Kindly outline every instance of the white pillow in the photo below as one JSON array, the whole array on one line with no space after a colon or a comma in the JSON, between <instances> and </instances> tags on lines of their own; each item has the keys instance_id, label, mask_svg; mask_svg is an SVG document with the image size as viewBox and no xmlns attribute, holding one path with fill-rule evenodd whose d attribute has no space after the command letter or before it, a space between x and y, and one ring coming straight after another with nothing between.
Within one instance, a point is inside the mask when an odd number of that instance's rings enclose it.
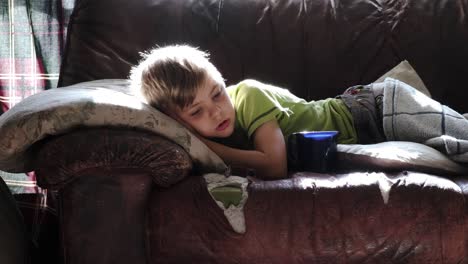
<instances>
[{"instance_id":1,"label":"white pillow","mask_svg":"<svg viewBox=\"0 0 468 264\"><path fill-rule=\"evenodd\" d=\"M375 144L364 145L342 144L337 144L337 170L352 170L393 171L400 171L405 170L416 171L434 174L445 174L456 175L468 173L468 168L461 165L451 160L445 155L433 148L419 143L400 141L391 141Z\"/></svg>"}]
</instances>

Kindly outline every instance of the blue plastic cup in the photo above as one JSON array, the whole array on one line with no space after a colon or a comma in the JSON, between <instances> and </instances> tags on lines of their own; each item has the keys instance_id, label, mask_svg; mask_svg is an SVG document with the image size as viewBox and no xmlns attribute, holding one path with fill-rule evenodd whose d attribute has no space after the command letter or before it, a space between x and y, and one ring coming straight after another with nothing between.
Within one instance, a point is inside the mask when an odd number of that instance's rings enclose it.
<instances>
[{"instance_id":1,"label":"blue plastic cup","mask_svg":"<svg viewBox=\"0 0 468 264\"><path fill-rule=\"evenodd\" d=\"M336 139L339 132L337 131L306 131L291 134L288 138L288 164L291 169L297 171L308 171L324 173L330 171L334 165L336 157Z\"/></svg>"}]
</instances>

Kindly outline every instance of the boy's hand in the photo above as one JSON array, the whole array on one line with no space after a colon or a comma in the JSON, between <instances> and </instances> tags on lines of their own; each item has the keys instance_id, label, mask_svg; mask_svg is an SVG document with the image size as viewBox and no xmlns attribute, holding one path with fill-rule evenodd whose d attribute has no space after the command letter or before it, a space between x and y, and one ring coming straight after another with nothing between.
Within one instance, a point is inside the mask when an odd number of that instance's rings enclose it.
<instances>
[{"instance_id":1,"label":"boy's hand","mask_svg":"<svg viewBox=\"0 0 468 264\"><path fill-rule=\"evenodd\" d=\"M201 140L228 164L233 167L239 167L250 168L255 171L255 176L264 179L278 179L287 177L287 169L286 148L282 132L278 125L276 119L265 123L255 130L254 139L255 150L244 150L232 148L204 138Z\"/></svg>"}]
</instances>

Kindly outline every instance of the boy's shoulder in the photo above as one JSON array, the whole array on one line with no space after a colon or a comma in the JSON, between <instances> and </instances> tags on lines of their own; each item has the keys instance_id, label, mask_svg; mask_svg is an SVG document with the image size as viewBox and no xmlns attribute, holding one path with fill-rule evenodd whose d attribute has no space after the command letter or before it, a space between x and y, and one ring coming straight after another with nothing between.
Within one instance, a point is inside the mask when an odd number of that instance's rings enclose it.
<instances>
[{"instance_id":1,"label":"boy's shoulder","mask_svg":"<svg viewBox=\"0 0 468 264\"><path fill-rule=\"evenodd\" d=\"M248 98L252 99L256 98L262 100L266 99L269 100L278 100L295 101L300 100L287 89L272 85L260 82L256 80L250 79L246 79L234 85L232 85L226 88L228 94L234 102L239 101L243 101Z\"/></svg>"},{"instance_id":2,"label":"boy's shoulder","mask_svg":"<svg viewBox=\"0 0 468 264\"><path fill-rule=\"evenodd\" d=\"M263 86L264 84L256 80L250 79L246 79L241 81L236 84L232 85L231 85L226 89L233 90L247 88L257 88Z\"/></svg>"},{"instance_id":3,"label":"boy's shoulder","mask_svg":"<svg viewBox=\"0 0 468 264\"><path fill-rule=\"evenodd\" d=\"M246 79L236 84L229 86L226 88L228 93L231 98L240 96L254 92L254 90L258 90L262 89L263 84L255 80L250 79Z\"/></svg>"},{"instance_id":4,"label":"boy's shoulder","mask_svg":"<svg viewBox=\"0 0 468 264\"><path fill-rule=\"evenodd\" d=\"M263 92L270 93L275 93L287 91L287 90L282 88L271 85L252 79L246 79L236 84L227 87L228 92L238 94Z\"/></svg>"}]
</instances>

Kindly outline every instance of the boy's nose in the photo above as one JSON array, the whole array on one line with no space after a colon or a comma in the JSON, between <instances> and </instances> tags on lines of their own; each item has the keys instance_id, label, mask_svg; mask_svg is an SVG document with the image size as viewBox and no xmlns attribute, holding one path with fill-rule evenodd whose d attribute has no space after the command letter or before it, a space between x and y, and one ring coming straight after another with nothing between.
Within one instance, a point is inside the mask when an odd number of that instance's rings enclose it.
<instances>
[{"instance_id":1,"label":"boy's nose","mask_svg":"<svg viewBox=\"0 0 468 264\"><path fill-rule=\"evenodd\" d=\"M218 105L214 105L213 109L212 107L211 116L214 118L219 118L221 114L221 107Z\"/></svg>"}]
</instances>

